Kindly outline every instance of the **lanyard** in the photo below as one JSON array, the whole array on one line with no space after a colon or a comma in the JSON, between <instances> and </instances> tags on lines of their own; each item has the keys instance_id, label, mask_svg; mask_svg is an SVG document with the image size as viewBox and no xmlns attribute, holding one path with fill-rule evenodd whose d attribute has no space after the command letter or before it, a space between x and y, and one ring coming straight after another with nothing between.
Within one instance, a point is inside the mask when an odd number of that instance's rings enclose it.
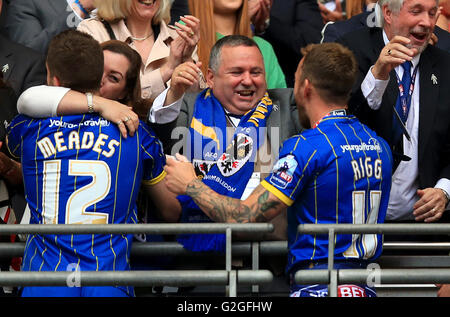
<instances>
[{"instance_id":1,"label":"lanyard","mask_svg":"<svg viewBox=\"0 0 450 317\"><path fill-rule=\"evenodd\" d=\"M319 120L314 124L313 128L316 128L322 120L323 121L326 117L333 116L345 116L346 114L346 110L344 109L337 109L339 110L334 110L330 112Z\"/></svg>"},{"instance_id":2,"label":"lanyard","mask_svg":"<svg viewBox=\"0 0 450 317\"><path fill-rule=\"evenodd\" d=\"M412 96L414 89L415 81L418 68L419 67L415 67L411 80L410 86L408 90L408 93L406 94L403 84L400 80L398 75L396 72L396 76L399 88L399 96L401 104L402 112L402 120L405 124L408 114L411 103ZM405 72L404 70L404 75L402 76L405 76Z\"/></svg>"}]
</instances>

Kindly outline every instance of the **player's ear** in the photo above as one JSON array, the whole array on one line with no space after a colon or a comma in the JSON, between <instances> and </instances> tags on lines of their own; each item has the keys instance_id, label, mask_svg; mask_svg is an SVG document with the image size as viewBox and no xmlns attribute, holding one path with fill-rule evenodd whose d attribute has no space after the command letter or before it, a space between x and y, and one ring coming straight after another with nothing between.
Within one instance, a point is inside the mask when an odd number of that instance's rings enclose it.
<instances>
[{"instance_id":1,"label":"player's ear","mask_svg":"<svg viewBox=\"0 0 450 317\"><path fill-rule=\"evenodd\" d=\"M48 72L47 77L47 85L52 86L61 86L61 82L59 78L56 76L51 76Z\"/></svg>"},{"instance_id":2,"label":"player's ear","mask_svg":"<svg viewBox=\"0 0 450 317\"><path fill-rule=\"evenodd\" d=\"M47 85L54 86L61 86L61 82L57 76L52 75L51 71L50 70L47 62L46 61L47 81Z\"/></svg>"},{"instance_id":3,"label":"player's ear","mask_svg":"<svg viewBox=\"0 0 450 317\"><path fill-rule=\"evenodd\" d=\"M57 76L53 76L52 79L52 85L55 86L59 86L57 87L61 86L61 82Z\"/></svg>"},{"instance_id":4,"label":"player's ear","mask_svg":"<svg viewBox=\"0 0 450 317\"><path fill-rule=\"evenodd\" d=\"M303 91L303 97L306 98L310 97L312 92L313 87L311 81L310 83L309 79L305 78L304 82L303 83L304 88Z\"/></svg>"}]
</instances>

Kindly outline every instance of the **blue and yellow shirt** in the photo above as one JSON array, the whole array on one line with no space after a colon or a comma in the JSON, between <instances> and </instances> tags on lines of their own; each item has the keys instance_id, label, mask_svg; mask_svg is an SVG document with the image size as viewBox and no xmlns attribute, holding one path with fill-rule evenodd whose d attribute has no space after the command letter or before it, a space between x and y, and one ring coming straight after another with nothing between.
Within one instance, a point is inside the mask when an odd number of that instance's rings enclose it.
<instances>
[{"instance_id":1,"label":"blue and yellow shirt","mask_svg":"<svg viewBox=\"0 0 450 317\"><path fill-rule=\"evenodd\" d=\"M161 144L152 131L142 121L134 137L123 138L115 125L95 114L47 118L38 120L22 115L17 116L9 126L8 145L10 152L21 160L22 164L26 197L31 213L31 224L106 224L137 223L136 199L142 182L156 183L164 178L165 157L163 153ZM115 270L129 270L129 256L131 247L132 235L93 235L30 235L27 239L22 271L64 271L72 267L82 271Z\"/></svg>"},{"instance_id":2,"label":"blue and yellow shirt","mask_svg":"<svg viewBox=\"0 0 450 317\"><path fill-rule=\"evenodd\" d=\"M387 143L366 126L359 122L354 116L338 115L325 117L317 126L287 140L281 148L279 159L270 175L261 183L264 187L289 206L288 211L288 242L289 248L288 271L292 271L296 264L306 261L324 259L328 258L328 235L300 235L297 231L298 224L330 223L334 224L345 223L349 224L376 223L384 222L391 184L392 156ZM381 236L368 234L364 235L337 235L335 243L335 259L369 259L379 256L382 246Z\"/></svg>"}]
</instances>

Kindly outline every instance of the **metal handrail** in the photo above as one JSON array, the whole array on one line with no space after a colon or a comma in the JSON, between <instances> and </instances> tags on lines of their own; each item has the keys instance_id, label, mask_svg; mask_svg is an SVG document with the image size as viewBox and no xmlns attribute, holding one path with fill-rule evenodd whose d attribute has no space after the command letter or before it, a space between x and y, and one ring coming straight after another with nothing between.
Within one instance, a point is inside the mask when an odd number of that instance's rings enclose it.
<instances>
[{"instance_id":1,"label":"metal handrail","mask_svg":"<svg viewBox=\"0 0 450 317\"><path fill-rule=\"evenodd\" d=\"M61 271L51 272L47 271L35 272L0 272L0 285L5 286L68 286L68 284L72 286L106 286L110 285L121 286L181 286L204 285L228 285L230 282L230 272L223 270L154 270L150 271L145 270L141 271ZM263 284L272 282L273 276L269 270L239 270L238 274L235 272L237 279L237 283L248 285L259 283Z\"/></svg>"},{"instance_id":2,"label":"metal handrail","mask_svg":"<svg viewBox=\"0 0 450 317\"><path fill-rule=\"evenodd\" d=\"M245 233L267 233L273 231L273 224L267 223L232 224L224 223L168 223L160 224L153 223L151 224L111 224L105 225L87 224L22 224L0 225L0 235L23 234L128 234L142 234L142 233L159 235L172 234L185 234L208 233L226 233L226 229L230 229L234 232Z\"/></svg>"},{"instance_id":3,"label":"metal handrail","mask_svg":"<svg viewBox=\"0 0 450 317\"><path fill-rule=\"evenodd\" d=\"M182 244L174 241L158 242L139 242L135 241L132 245L131 252L131 256L199 256L202 252L193 252L184 248ZM450 250L450 242L446 243L424 242L383 242L383 250L426 250L430 251L443 250ZM288 245L287 241L256 241L260 256L286 256L288 249ZM23 255L25 244L24 242L4 242L0 244L0 258L19 257ZM238 256L250 256L253 251L253 247L252 242L247 242L242 241L238 242L233 242L232 249L232 254ZM206 257L210 254L205 252Z\"/></svg>"},{"instance_id":4,"label":"metal handrail","mask_svg":"<svg viewBox=\"0 0 450 317\"><path fill-rule=\"evenodd\" d=\"M427 224L417 223L406 223L384 224L302 224L298 226L298 232L304 234L328 234L331 229L336 233L347 234L381 234L404 235L412 234L427 235L450 234L450 224L440 224L431 223Z\"/></svg>"},{"instance_id":5,"label":"metal handrail","mask_svg":"<svg viewBox=\"0 0 450 317\"><path fill-rule=\"evenodd\" d=\"M450 224L386 224L302 224L297 227L300 234L328 234L328 269L318 273L314 273L320 270L301 270L297 271L294 278L297 283L302 284L306 282L304 276L309 276L306 280L311 282L310 278L322 274L327 275L328 287L328 295L331 297L337 297L337 290L338 284L344 276L348 276L348 271L358 271L356 270L335 270L334 267L335 234L368 234L417 235L425 235L450 234ZM439 269L415 269L413 275L407 275L412 283L417 283L416 278L420 276L421 279L426 278L431 279L437 283L445 283L450 281L450 269L442 269L441 274L436 275ZM376 274L382 274L384 270L384 275L392 278L398 275L405 277L405 269L399 270L392 269L388 270L379 268ZM349 283L353 282L356 283L360 282L361 275L353 275L354 281L351 278L344 281ZM361 270L367 281L368 276L374 272L366 270ZM320 283L319 280L313 283ZM434 279L437 275L438 279Z\"/></svg>"},{"instance_id":6,"label":"metal handrail","mask_svg":"<svg viewBox=\"0 0 450 317\"><path fill-rule=\"evenodd\" d=\"M402 284L421 284L430 283L435 284L450 283L450 268L424 268L418 269L381 269L375 272L370 270L362 269L333 270L337 275L339 283L346 284L346 283L367 284L367 281L376 279L383 283ZM328 270L322 269L324 270L299 270L295 276L296 281L302 284L328 284L331 282L330 275Z\"/></svg>"},{"instance_id":7,"label":"metal handrail","mask_svg":"<svg viewBox=\"0 0 450 317\"><path fill-rule=\"evenodd\" d=\"M231 244L233 232L242 233L251 233L258 234L272 232L274 228L273 224L267 223L236 224L220 223L169 223L165 224L107 224L109 225L82 224L16 224L0 226L0 235L48 234L143 234L141 233L159 235L174 234L225 233L226 237L225 266L225 270L221 273L226 274L227 285L226 288L226 294L231 297L235 297L239 280L238 274L232 270L232 251ZM26 278L30 278L31 280L50 277L50 280L56 283L66 283L67 274L75 274L68 272L10 272L16 274L22 274ZM115 280L105 272L75 272L81 274L80 277L85 276L89 279L91 278L89 274L96 274L111 282ZM133 272L114 272L114 276L125 276L128 278L134 277ZM164 271L169 283L173 276L174 271ZM0 272L0 281L3 276L11 276L4 272ZM204 270L197 272L198 276L203 276ZM263 271L255 270L253 272L257 274ZM257 277L252 284L258 283ZM269 273L272 278L272 272L268 271L264 273ZM245 278L245 272L240 279ZM57 275L46 275L55 273ZM118 285L115 282L111 285ZM153 270L151 275L155 274Z\"/></svg>"},{"instance_id":8,"label":"metal handrail","mask_svg":"<svg viewBox=\"0 0 450 317\"><path fill-rule=\"evenodd\" d=\"M231 267L231 254L244 255L252 255L252 259L258 261L258 256L269 255L285 255L287 251L287 241L234 242L231 246L231 232L253 233L270 232L274 229L272 224L229 224L209 223L207 224L126 224L104 225L8 225L0 226L0 235L13 234L107 234L141 233L154 234L205 233L226 233L227 237L226 268L221 274L227 275L227 295L236 296L236 283L241 283L246 276L249 284L268 283L273 277L270 271L258 270L258 263L254 264L249 272L254 272L255 276L249 275L242 270L237 274ZM332 242L336 233L356 233L421 234L450 234L450 224L387 224L365 225L329 224L319 224L315 225L299 225L299 232L307 234L328 234ZM198 253L187 251L178 242L168 242L142 243L133 243L132 254L149 255L193 255ZM166 271L149 271L147 282L139 278L136 285L140 283L151 283L156 286L158 276L164 280L162 284L170 286L170 276L187 273L185 282L192 283L197 279L187 271L164 270ZM371 273L366 270L355 270L335 271L329 264L329 270L325 270L328 281L335 281L337 293L337 282L348 282L348 278L355 278L364 279ZM395 249L403 247L414 249L428 247L435 249L450 249L450 243L384 243L384 247ZM447 281L447 272L434 268L428 271L416 271L412 275L411 283L415 283L424 276L435 278L439 272L438 279L441 283ZM0 243L0 254L4 255L11 251L10 256L19 256L23 254L24 242L16 243ZM111 282L113 278L102 272L91 272L94 274L101 273L98 280L90 277L90 272L80 272L87 283L91 281L106 281ZM384 268L381 272L384 283L391 281L390 274L404 274L405 269L388 271ZM123 272L121 283L135 278L132 272ZM4 278L15 275L3 275L9 272L0 272L0 285L5 282ZM58 272L11 272L16 274L53 273ZM300 270L295 278L301 284L302 274ZM193 272L203 278L208 271ZM64 272L58 279L62 279L72 272ZM308 277L313 277L317 274L324 274L317 270ZM147 271L135 271L139 273L147 275ZM214 278L209 280L212 284L216 283ZM330 259L334 261L334 252ZM356 271L349 275L347 271ZM179 280L178 285L184 282ZM334 249L333 243L329 245ZM260 279L257 274L262 274Z\"/></svg>"}]
</instances>

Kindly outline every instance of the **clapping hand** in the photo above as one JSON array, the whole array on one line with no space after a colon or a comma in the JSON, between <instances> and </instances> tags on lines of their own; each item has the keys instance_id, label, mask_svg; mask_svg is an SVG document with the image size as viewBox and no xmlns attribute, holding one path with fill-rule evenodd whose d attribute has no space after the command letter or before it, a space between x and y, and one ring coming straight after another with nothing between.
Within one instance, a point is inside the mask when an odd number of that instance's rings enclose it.
<instances>
[{"instance_id":1,"label":"clapping hand","mask_svg":"<svg viewBox=\"0 0 450 317\"><path fill-rule=\"evenodd\" d=\"M168 81L171 77L176 67L182 63L188 61L192 61L192 55L200 38L200 32L199 19L193 16L185 16L180 18L185 24L177 22L175 23L176 27L174 27L179 36L172 41L170 45L170 52L167 63L161 68L161 73L164 81Z\"/></svg>"},{"instance_id":2,"label":"clapping hand","mask_svg":"<svg viewBox=\"0 0 450 317\"><path fill-rule=\"evenodd\" d=\"M181 98L186 91L191 87L198 83L203 75L200 68L201 66L201 62L197 63L191 62L185 62L176 67L172 75L171 80L171 84L167 95L165 104L170 104Z\"/></svg>"},{"instance_id":3,"label":"clapping hand","mask_svg":"<svg viewBox=\"0 0 450 317\"><path fill-rule=\"evenodd\" d=\"M197 44L200 39L200 20L195 17L190 15L186 15L179 18L185 23L184 25L178 22L174 23L178 27L176 30L180 38L184 39L184 44L182 52L182 62L190 60Z\"/></svg>"}]
</instances>

